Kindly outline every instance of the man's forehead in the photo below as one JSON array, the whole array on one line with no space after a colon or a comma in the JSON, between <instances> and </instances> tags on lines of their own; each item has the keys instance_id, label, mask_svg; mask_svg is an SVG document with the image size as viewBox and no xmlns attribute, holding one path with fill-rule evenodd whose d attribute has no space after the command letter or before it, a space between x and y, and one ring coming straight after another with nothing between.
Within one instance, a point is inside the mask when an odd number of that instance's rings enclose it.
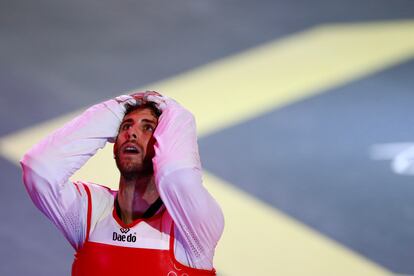
<instances>
[{"instance_id":1,"label":"man's forehead","mask_svg":"<svg viewBox=\"0 0 414 276\"><path fill-rule=\"evenodd\" d=\"M126 115L124 116L123 121L128 121L132 119L134 121L139 121L143 119L145 119L155 122L153 123L157 123L158 122L158 118L150 108L139 108L137 109L132 111Z\"/></svg>"}]
</instances>

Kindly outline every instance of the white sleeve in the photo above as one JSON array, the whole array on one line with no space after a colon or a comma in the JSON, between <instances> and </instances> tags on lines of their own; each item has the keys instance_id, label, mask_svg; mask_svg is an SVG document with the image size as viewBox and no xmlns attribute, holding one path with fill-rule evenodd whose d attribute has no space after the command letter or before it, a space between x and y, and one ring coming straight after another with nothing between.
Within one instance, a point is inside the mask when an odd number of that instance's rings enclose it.
<instances>
[{"instance_id":1,"label":"white sleeve","mask_svg":"<svg viewBox=\"0 0 414 276\"><path fill-rule=\"evenodd\" d=\"M78 183L71 183L68 179L96 153L98 149L103 148L107 141L116 137L119 125L125 113L124 105L114 100L110 100L93 106L58 130L48 136L28 151L23 157L21 161L24 183L29 194L34 203L62 232L75 249L82 245L86 236L87 194L82 185Z\"/></svg>"},{"instance_id":2,"label":"white sleeve","mask_svg":"<svg viewBox=\"0 0 414 276\"><path fill-rule=\"evenodd\" d=\"M154 164L156 184L161 197L178 230L177 236L186 251L187 260L191 267L202 269L212 269L214 252L215 248L224 228L224 220L222 212L217 203L202 184L202 175L198 150L195 121L193 115L172 100L167 100L166 105L160 117L154 136L156 138Z\"/></svg>"}]
</instances>

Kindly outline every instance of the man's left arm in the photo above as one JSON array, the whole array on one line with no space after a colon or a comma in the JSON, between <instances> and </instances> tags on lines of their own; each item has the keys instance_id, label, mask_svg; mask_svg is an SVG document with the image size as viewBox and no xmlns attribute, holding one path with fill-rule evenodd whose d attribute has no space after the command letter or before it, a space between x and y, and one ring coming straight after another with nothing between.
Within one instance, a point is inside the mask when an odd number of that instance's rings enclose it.
<instances>
[{"instance_id":1,"label":"man's left arm","mask_svg":"<svg viewBox=\"0 0 414 276\"><path fill-rule=\"evenodd\" d=\"M211 269L213 266L212 262L216 245L222 234L224 226L224 217L218 204L202 184L202 174L197 142L196 128L194 116L187 110L171 99L160 96L149 96L148 100L157 103L162 112L154 136L156 140L155 148L154 167L157 187L161 197L175 223L176 228L183 239L183 244L191 265L196 268L205 269Z\"/></svg>"}]
</instances>

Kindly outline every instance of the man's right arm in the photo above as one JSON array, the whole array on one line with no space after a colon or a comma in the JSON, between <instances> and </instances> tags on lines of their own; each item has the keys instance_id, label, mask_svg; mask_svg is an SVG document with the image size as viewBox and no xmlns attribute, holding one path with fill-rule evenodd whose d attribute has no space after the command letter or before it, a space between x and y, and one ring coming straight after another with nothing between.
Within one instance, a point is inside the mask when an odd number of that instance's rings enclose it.
<instances>
[{"instance_id":1,"label":"man's right arm","mask_svg":"<svg viewBox=\"0 0 414 276\"><path fill-rule=\"evenodd\" d=\"M23 181L30 196L34 203L63 233L76 250L82 244L86 234L86 211L88 207L87 194L81 184L72 182L68 179L79 169L101 148L109 141L116 137L119 125L125 113L124 103L134 104L135 100L128 96L122 96L114 100L110 100L93 106L79 116L48 136L28 151L21 160L21 164L23 172Z\"/></svg>"}]
</instances>

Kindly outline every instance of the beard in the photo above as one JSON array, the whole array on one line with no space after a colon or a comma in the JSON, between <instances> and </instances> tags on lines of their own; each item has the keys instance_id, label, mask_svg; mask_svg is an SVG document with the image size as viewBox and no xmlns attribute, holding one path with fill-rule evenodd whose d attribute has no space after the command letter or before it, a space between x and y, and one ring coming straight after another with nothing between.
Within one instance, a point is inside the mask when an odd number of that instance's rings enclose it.
<instances>
[{"instance_id":1,"label":"beard","mask_svg":"<svg viewBox=\"0 0 414 276\"><path fill-rule=\"evenodd\" d=\"M124 179L128 181L135 180L141 177L145 176L149 176L153 174L153 167L152 158L137 159L139 158L120 158L119 152L115 157L116 164L119 171L121 175Z\"/></svg>"}]
</instances>

